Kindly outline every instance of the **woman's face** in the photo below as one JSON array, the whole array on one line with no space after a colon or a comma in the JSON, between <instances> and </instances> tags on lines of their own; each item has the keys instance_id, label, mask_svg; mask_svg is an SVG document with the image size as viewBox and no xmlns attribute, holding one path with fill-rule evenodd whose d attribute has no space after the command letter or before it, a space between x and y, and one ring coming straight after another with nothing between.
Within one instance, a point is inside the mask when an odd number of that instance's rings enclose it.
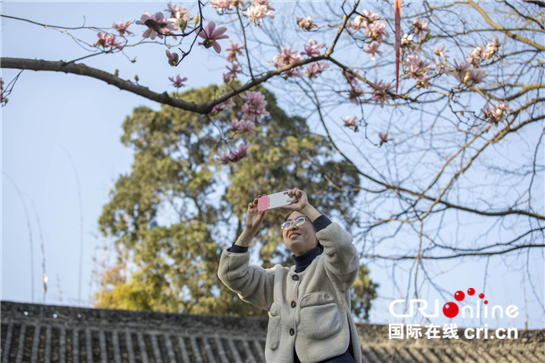
<instances>
[{"instance_id":1,"label":"woman's face","mask_svg":"<svg viewBox=\"0 0 545 363\"><path fill-rule=\"evenodd\" d=\"M299 226L291 225L290 227L283 230L283 239L286 246L296 257L305 253L318 245L318 242L314 228L314 227L308 218L304 223ZM285 221L293 220L305 214L297 212L292 212Z\"/></svg>"}]
</instances>

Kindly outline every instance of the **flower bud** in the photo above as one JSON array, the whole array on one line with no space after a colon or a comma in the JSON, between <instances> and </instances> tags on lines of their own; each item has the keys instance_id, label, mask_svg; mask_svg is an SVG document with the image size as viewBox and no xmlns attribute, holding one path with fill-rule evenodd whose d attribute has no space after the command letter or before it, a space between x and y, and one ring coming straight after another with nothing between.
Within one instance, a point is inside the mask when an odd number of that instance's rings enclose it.
<instances>
[{"instance_id":1,"label":"flower bud","mask_svg":"<svg viewBox=\"0 0 545 363\"><path fill-rule=\"evenodd\" d=\"M194 20L193 18L194 24L197 24L199 21L199 15L197 15L199 14L195 15Z\"/></svg>"}]
</instances>

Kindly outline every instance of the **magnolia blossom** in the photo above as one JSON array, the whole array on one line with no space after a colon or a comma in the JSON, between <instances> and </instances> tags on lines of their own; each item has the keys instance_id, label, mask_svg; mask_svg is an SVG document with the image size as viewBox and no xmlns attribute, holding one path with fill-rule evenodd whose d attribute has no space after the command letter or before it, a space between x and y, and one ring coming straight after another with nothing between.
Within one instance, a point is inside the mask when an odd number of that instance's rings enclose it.
<instances>
[{"instance_id":1,"label":"magnolia blossom","mask_svg":"<svg viewBox=\"0 0 545 363\"><path fill-rule=\"evenodd\" d=\"M364 17L367 19L368 23L371 23L379 19L378 13L372 12L374 11L363 10L362 12Z\"/></svg>"},{"instance_id":2,"label":"magnolia blossom","mask_svg":"<svg viewBox=\"0 0 545 363\"><path fill-rule=\"evenodd\" d=\"M266 104L267 106L267 101L265 101L265 97L258 91L247 91L245 95L241 97L247 101L242 108L243 115L245 119L260 121L262 117L271 115L265 109Z\"/></svg>"},{"instance_id":3,"label":"magnolia blossom","mask_svg":"<svg viewBox=\"0 0 545 363\"><path fill-rule=\"evenodd\" d=\"M492 41L492 42L487 44L485 52L486 56L486 61L488 61L491 57L497 53L501 44L498 38L495 36Z\"/></svg>"},{"instance_id":4,"label":"magnolia blossom","mask_svg":"<svg viewBox=\"0 0 545 363\"><path fill-rule=\"evenodd\" d=\"M118 40L116 36L105 33L98 32L97 37L98 35L98 40L94 43L94 47L101 47L105 49L108 48L116 48L121 50L124 47L119 43L117 42Z\"/></svg>"},{"instance_id":5,"label":"magnolia blossom","mask_svg":"<svg viewBox=\"0 0 545 363\"><path fill-rule=\"evenodd\" d=\"M373 96L372 99L373 100L381 104L381 108L383 108L385 102L392 98L391 97L388 92L392 92L391 85L392 84L386 84L384 81L380 80L379 81L375 80L375 83L376 87L372 87L371 91Z\"/></svg>"},{"instance_id":6,"label":"magnolia blossom","mask_svg":"<svg viewBox=\"0 0 545 363\"><path fill-rule=\"evenodd\" d=\"M174 26L172 22L166 19L162 12L158 12L152 15L146 11L141 17L140 21L136 21L136 24L140 25L144 25L149 28L142 34L143 38L149 38L154 40L157 36L162 39L164 34L168 33L173 30L174 30Z\"/></svg>"},{"instance_id":7,"label":"magnolia blossom","mask_svg":"<svg viewBox=\"0 0 545 363\"><path fill-rule=\"evenodd\" d=\"M168 58L168 61L169 65L173 66L177 66L177 65L179 61L179 56L178 54L174 52L172 53L168 50L166 50L166 54Z\"/></svg>"},{"instance_id":8,"label":"magnolia blossom","mask_svg":"<svg viewBox=\"0 0 545 363\"><path fill-rule=\"evenodd\" d=\"M307 75L309 79L315 78L327 68L330 66L328 64L322 65L319 61L317 62L308 64L306 70L305 75Z\"/></svg>"},{"instance_id":9,"label":"magnolia blossom","mask_svg":"<svg viewBox=\"0 0 545 363\"><path fill-rule=\"evenodd\" d=\"M471 63L464 61L458 64L456 60L454 62L455 64L451 72L459 81L468 86L472 86L476 84L480 83L485 79L486 74L483 70L475 68Z\"/></svg>"},{"instance_id":10,"label":"magnolia blossom","mask_svg":"<svg viewBox=\"0 0 545 363\"><path fill-rule=\"evenodd\" d=\"M174 87L177 88L185 87L186 86L182 83L186 81L187 81L187 77L181 78L179 74L175 77L177 78L169 77L169 79L173 84Z\"/></svg>"},{"instance_id":11,"label":"magnolia blossom","mask_svg":"<svg viewBox=\"0 0 545 363\"><path fill-rule=\"evenodd\" d=\"M261 25L263 20L267 15L274 19L273 11L269 10L271 6L263 5L258 5L254 0L254 4L248 8L243 12L243 15L247 16L249 21L255 25L253 26Z\"/></svg>"},{"instance_id":12,"label":"magnolia blossom","mask_svg":"<svg viewBox=\"0 0 545 363\"><path fill-rule=\"evenodd\" d=\"M282 47L281 53L274 56L273 61L273 65L277 68L281 68L298 61L301 60L300 54L296 51L291 52L291 46L289 47ZM295 67L283 72L284 79L291 77L302 77L296 70L300 67Z\"/></svg>"},{"instance_id":13,"label":"magnolia blossom","mask_svg":"<svg viewBox=\"0 0 545 363\"><path fill-rule=\"evenodd\" d=\"M354 68L350 66L348 70L343 70L343 75L346 79L349 84L355 83L353 84L355 85L357 84L357 80L356 75L358 74Z\"/></svg>"},{"instance_id":14,"label":"magnolia blossom","mask_svg":"<svg viewBox=\"0 0 545 363\"><path fill-rule=\"evenodd\" d=\"M239 120L233 119L231 122L231 130L236 132L237 131L246 132L250 134L255 134L255 131L252 129L255 127L255 123L250 121Z\"/></svg>"},{"instance_id":15,"label":"magnolia blossom","mask_svg":"<svg viewBox=\"0 0 545 363\"><path fill-rule=\"evenodd\" d=\"M210 21L204 30L201 28L198 34L201 38L205 39L203 43L199 42L198 45L202 45L206 48L213 47L215 51L219 54L221 51L221 46L217 41L221 39L225 39L230 37L227 35L223 35L228 28L221 27L216 30L216 26L214 22Z\"/></svg>"},{"instance_id":16,"label":"magnolia blossom","mask_svg":"<svg viewBox=\"0 0 545 363\"><path fill-rule=\"evenodd\" d=\"M382 52L377 49L380 47L380 43L374 41L370 43L365 44L367 45L367 49L364 49L364 52L368 53L368 55L372 56L372 60L375 60L375 55L378 54L379 56L382 55Z\"/></svg>"},{"instance_id":17,"label":"magnolia blossom","mask_svg":"<svg viewBox=\"0 0 545 363\"><path fill-rule=\"evenodd\" d=\"M380 146L382 146L382 144L388 142L386 141L390 141L393 139L388 139L388 132L383 133L381 132L378 133L380 140Z\"/></svg>"},{"instance_id":18,"label":"magnolia blossom","mask_svg":"<svg viewBox=\"0 0 545 363\"><path fill-rule=\"evenodd\" d=\"M408 50L411 52L415 51L418 47L413 41L413 35L411 34L404 34L401 39L400 48L404 50Z\"/></svg>"},{"instance_id":19,"label":"magnolia blossom","mask_svg":"<svg viewBox=\"0 0 545 363\"><path fill-rule=\"evenodd\" d=\"M313 28L317 28L317 25L313 23L311 16L309 16L305 19L302 17L298 17L296 18L298 26L302 29L307 31L311 31Z\"/></svg>"},{"instance_id":20,"label":"magnolia blossom","mask_svg":"<svg viewBox=\"0 0 545 363\"><path fill-rule=\"evenodd\" d=\"M412 54L407 56L404 62L405 70L408 75L413 78L417 78L422 77L426 75L430 67L429 62L423 60L416 54Z\"/></svg>"},{"instance_id":21,"label":"magnolia blossom","mask_svg":"<svg viewBox=\"0 0 545 363\"><path fill-rule=\"evenodd\" d=\"M431 48L436 56L441 57L447 58L448 57L444 54L448 52L448 49L447 51L443 50L445 49L445 45L444 44L438 47L433 47Z\"/></svg>"},{"instance_id":22,"label":"magnolia blossom","mask_svg":"<svg viewBox=\"0 0 545 363\"><path fill-rule=\"evenodd\" d=\"M182 18L188 20L189 20L190 16L189 11L185 9L183 5L180 5L178 8L175 3L168 3L166 11L170 12L170 17L173 18L178 18L178 19Z\"/></svg>"},{"instance_id":23,"label":"magnolia blossom","mask_svg":"<svg viewBox=\"0 0 545 363\"><path fill-rule=\"evenodd\" d=\"M120 36L123 36L125 32L126 33L130 35L134 34L126 29L133 24L132 21L128 21L124 24L122 20L120 20L118 24L114 23L113 24L113 28L117 30L119 32Z\"/></svg>"},{"instance_id":24,"label":"magnolia blossom","mask_svg":"<svg viewBox=\"0 0 545 363\"><path fill-rule=\"evenodd\" d=\"M230 98L225 101L214 106L211 111L211 114L215 114L220 111L228 109L236 105L232 98ZM219 96L223 96L223 94Z\"/></svg>"},{"instance_id":25,"label":"magnolia blossom","mask_svg":"<svg viewBox=\"0 0 545 363\"><path fill-rule=\"evenodd\" d=\"M185 9L184 9L182 5L179 9L174 12L169 20L171 22L175 25L172 31L169 30L169 31L164 34L170 34L174 31L185 31L185 27L186 28L190 18L190 13ZM174 40L177 40L177 37L175 35L171 35Z\"/></svg>"},{"instance_id":26,"label":"magnolia blossom","mask_svg":"<svg viewBox=\"0 0 545 363\"><path fill-rule=\"evenodd\" d=\"M488 122L493 123L497 125L498 122L506 116L508 110L510 110L509 106L507 102L501 102L492 108L489 107L489 105L486 105L485 109L482 110L485 118Z\"/></svg>"},{"instance_id":27,"label":"magnolia blossom","mask_svg":"<svg viewBox=\"0 0 545 363\"><path fill-rule=\"evenodd\" d=\"M416 79L416 85L417 89L424 88L428 88L430 83L429 82L430 78L426 76L428 73L431 67L430 63L426 61L421 59L417 54L411 54L407 56L404 62L404 70L407 75L412 78Z\"/></svg>"},{"instance_id":28,"label":"magnolia blossom","mask_svg":"<svg viewBox=\"0 0 545 363\"><path fill-rule=\"evenodd\" d=\"M230 71L227 73L223 74L223 78L225 83L230 83L228 82L232 80L230 79L236 78L236 74L238 73L242 73L242 71L243 70L239 69L240 65L236 63L231 63L231 67L227 66L225 67Z\"/></svg>"},{"instance_id":29,"label":"magnolia blossom","mask_svg":"<svg viewBox=\"0 0 545 363\"><path fill-rule=\"evenodd\" d=\"M345 119L341 118L341 119L344 123L344 125L342 126L346 127L353 128L356 133L358 130L358 126L356 123L357 118L356 117L350 118L350 115L347 115Z\"/></svg>"},{"instance_id":30,"label":"magnolia blossom","mask_svg":"<svg viewBox=\"0 0 545 363\"><path fill-rule=\"evenodd\" d=\"M421 40L429 33L430 33L430 29L428 29L428 22L425 21L417 16L415 21L408 21L411 25L411 27L414 32L415 36Z\"/></svg>"},{"instance_id":31,"label":"magnolia blossom","mask_svg":"<svg viewBox=\"0 0 545 363\"><path fill-rule=\"evenodd\" d=\"M212 7L216 9L218 13L225 10L232 10L233 2L229 0L210 0L209 2Z\"/></svg>"},{"instance_id":32,"label":"magnolia blossom","mask_svg":"<svg viewBox=\"0 0 545 363\"><path fill-rule=\"evenodd\" d=\"M239 161L244 158L249 157L251 157L251 154L247 152L250 146L249 144L241 144L238 149L238 150L232 152L228 155L224 153L224 154L220 156L220 160L222 164L234 163Z\"/></svg>"},{"instance_id":33,"label":"magnolia blossom","mask_svg":"<svg viewBox=\"0 0 545 363\"><path fill-rule=\"evenodd\" d=\"M447 64L447 62L446 57L443 62L441 61L437 58L435 62L436 68L436 73L440 75L446 73L450 73L453 71L453 67L452 66Z\"/></svg>"},{"instance_id":34,"label":"magnolia blossom","mask_svg":"<svg viewBox=\"0 0 545 363\"><path fill-rule=\"evenodd\" d=\"M381 43L383 39L389 37L389 34L385 31L386 25L386 24L382 22L375 21L371 23L370 23L366 29L366 36L379 43Z\"/></svg>"},{"instance_id":35,"label":"magnolia blossom","mask_svg":"<svg viewBox=\"0 0 545 363\"><path fill-rule=\"evenodd\" d=\"M242 46L238 47L238 43L234 43L233 41L229 40L229 46L226 50L228 54L226 58L228 62L233 62L238 61L237 56L237 54L242 56L244 52L240 51L245 48Z\"/></svg>"},{"instance_id":36,"label":"magnolia blossom","mask_svg":"<svg viewBox=\"0 0 545 363\"><path fill-rule=\"evenodd\" d=\"M304 46L305 51L300 53L302 55L307 55L308 57L319 56L320 54L319 48L323 48L327 45L324 44L318 45L317 41L315 40L308 39L308 42Z\"/></svg>"},{"instance_id":37,"label":"magnolia blossom","mask_svg":"<svg viewBox=\"0 0 545 363\"><path fill-rule=\"evenodd\" d=\"M480 64L482 60L485 56L485 52L482 47L478 46L471 50L468 57L466 58L468 62L472 65L477 68L480 68Z\"/></svg>"},{"instance_id":38,"label":"magnolia blossom","mask_svg":"<svg viewBox=\"0 0 545 363\"><path fill-rule=\"evenodd\" d=\"M351 87L351 88L349 92L349 100L350 100L356 104L359 105L360 103L359 97L363 96L364 92L359 86Z\"/></svg>"}]
</instances>

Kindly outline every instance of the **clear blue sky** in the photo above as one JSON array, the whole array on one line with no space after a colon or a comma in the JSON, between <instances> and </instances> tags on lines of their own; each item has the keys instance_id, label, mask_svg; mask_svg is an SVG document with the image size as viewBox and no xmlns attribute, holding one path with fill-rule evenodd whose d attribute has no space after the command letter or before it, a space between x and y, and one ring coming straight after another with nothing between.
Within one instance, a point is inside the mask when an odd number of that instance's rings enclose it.
<instances>
[{"instance_id":1,"label":"clear blue sky","mask_svg":"<svg viewBox=\"0 0 545 363\"><path fill-rule=\"evenodd\" d=\"M159 110L158 104L90 78L51 72L25 71L20 77L6 107L2 109L2 300L31 302L29 230L23 204L11 180L21 190L28 212L33 240L34 302L43 302L41 243L36 214L40 221L46 256L46 268L49 279L46 304L59 304L62 290L62 304L78 306L78 287L80 244L80 200L83 208L83 229L84 233L82 305L87 307L90 294L96 286L92 280L92 267L99 268L104 241L97 232L98 218L117 177L130 171L132 152L120 143L122 122L134 107L144 105ZM123 55L106 55L85 60L85 64L110 72L119 69L121 77L132 79L137 73L141 83L156 91L172 90L167 77L179 74L188 78L187 87L200 87L220 82L227 62L219 59L212 51L198 46L177 70L167 66L163 47L147 45L126 51L130 57L139 56L136 64L130 64ZM165 9L166 2L83 3L71 2L43 3L20 3L4 2L1 13L55 25L80 26L85 15L87 25L110 27L113 21L138 19L144 11L154 12ZM88 54L66 35L23 22L2 18L2 56L56 60L70 60ZM491 300L503 305L516 304L521 312L515 321L484 321L490 325L524 327L524 306L522 286L522 272L507 268L501 258L490 259L486 289ZM446 272L433 280L444 288L454 291L471 287L481 290L486 259L463 262L446 262L440 266ZM380 283L379 299L375 300L370 322L386 323L398 321L387 313L389 300L399 297L392 283L393 279L403 287L408 277L399 272L395 277L381 264L369 264L372 279ZM544 287L543 252L532 251L528 268L538 284L534 286L542 302ZM545 320L526 280L530 328L543 328ZM17 74L18 70L2 70L2 78L8 83ZM97 35L88 31L73 32L92 43ZM339 117L356 111L350 105L336 110ZM433 291L425 289L423 298L431 300L440 297ZM75 172L70 159L75 163L81 194L79 199ZM308 121L318 133L315 117ZM213 12L208 12L208 19L219 19ZM184 3L191 10L195 9L194 2ZM113 242L106 241L112 254ZM462 325L468 326L475 323L467 320ZM447 322L437 319L434 324ZM130 30L142 31L136 26ZM99 261L93 265L93 256Z\"/></svg>"}]
</instances>

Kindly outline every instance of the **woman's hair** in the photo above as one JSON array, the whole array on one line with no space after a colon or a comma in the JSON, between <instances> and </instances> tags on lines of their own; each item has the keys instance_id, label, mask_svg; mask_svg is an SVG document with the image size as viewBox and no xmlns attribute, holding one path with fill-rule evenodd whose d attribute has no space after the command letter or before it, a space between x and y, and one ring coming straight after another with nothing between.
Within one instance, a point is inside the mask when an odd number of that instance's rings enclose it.
<instances>
[{"instance_id":1,"label":"woman's hair","mask_svg":"<svg viewBox=\"0 0 545 363\"><path fill-rule=\"evenodd\" d=\"M294 210L290 211L286 216L285 214L284 221L286 221L290 215L294 212L296 211ZM323 247L320 243L318 239L318 245L317 243L318 247L322 250L322 253L324 249ZM311 223L313 227L315 232L316 232L316 230L314 226L315 225ZM310 223L310 218L309 221Z\"/></svg>"}]
</instances>

